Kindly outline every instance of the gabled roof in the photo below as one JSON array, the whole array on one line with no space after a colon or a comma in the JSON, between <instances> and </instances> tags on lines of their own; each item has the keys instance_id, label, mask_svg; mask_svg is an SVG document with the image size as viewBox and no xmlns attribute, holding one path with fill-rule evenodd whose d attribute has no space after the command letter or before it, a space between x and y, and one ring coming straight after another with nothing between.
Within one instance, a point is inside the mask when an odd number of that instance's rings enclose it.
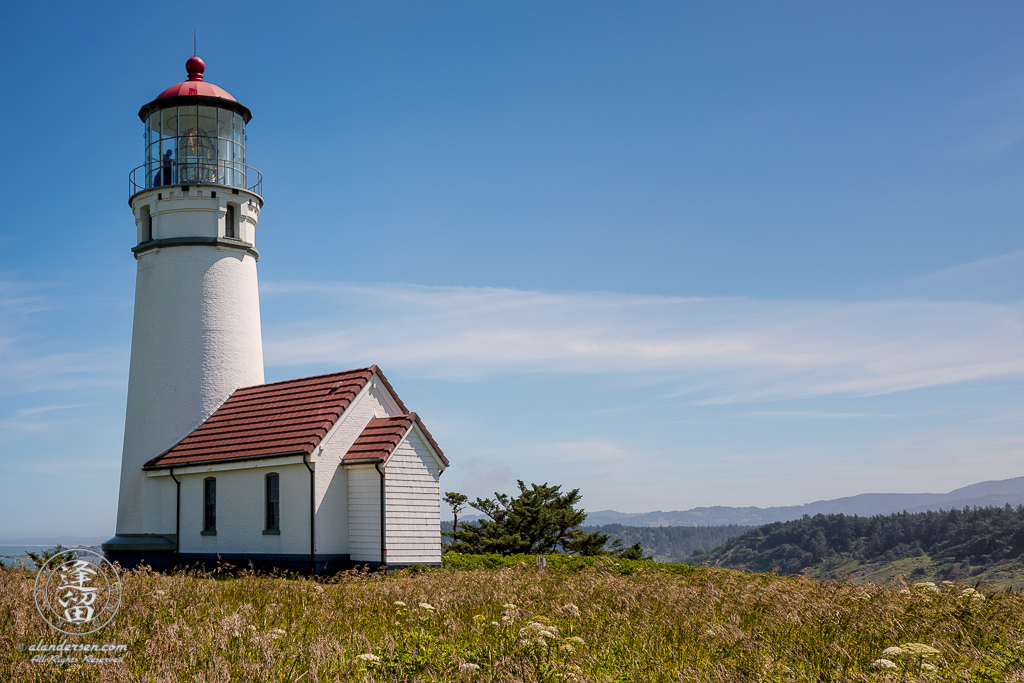
<instances>
[{"instance_id":1,"label":"gabled roof","mask_svg":"<svg viewBox=\"0 0 1024 683\"><path fill-rule=\"evenodd\" d=\"M385 463L415 423L426 438L437 455L446 467L450 464L416 413L411 413L385 418L375 418L370 421L342 459L342 464Z\"/></svg>"},{"instance_id":2,"label":"gabled roof","mask_svg":"<svg viewBox=\"0 0 1024 683\"><path fill-rule=\"evenodd\" d=\"M187 436L167 451L147 462L142 469L159 469L181 466L294 455L311 454L360 392L375 374L384 385L404 413L408 411L377 366L242 388L237 390L206 420Z\"/></svg>"}]
</instances>

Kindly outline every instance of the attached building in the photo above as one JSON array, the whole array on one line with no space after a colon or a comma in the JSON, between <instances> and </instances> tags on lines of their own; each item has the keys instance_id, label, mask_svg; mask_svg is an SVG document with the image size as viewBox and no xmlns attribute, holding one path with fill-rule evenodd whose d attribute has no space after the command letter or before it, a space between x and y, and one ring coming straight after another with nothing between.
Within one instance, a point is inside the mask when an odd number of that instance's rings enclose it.
<instances>
[{"instance_id":1,"label":"attached building","mask_svg":"<svg viewBox=\"0 0 1024 683\"><path fill-rule=\"evenodd\" d=\"M142 466L148 478L176 487L176 558L183 564L223 561L236 565L315 567L319 573L358 564L381 565L440 564L440 476L449 462L417 415L408 411L378 367L366 368L237 389L208 419L178 443Z\"/></svg>"}]
</instances>

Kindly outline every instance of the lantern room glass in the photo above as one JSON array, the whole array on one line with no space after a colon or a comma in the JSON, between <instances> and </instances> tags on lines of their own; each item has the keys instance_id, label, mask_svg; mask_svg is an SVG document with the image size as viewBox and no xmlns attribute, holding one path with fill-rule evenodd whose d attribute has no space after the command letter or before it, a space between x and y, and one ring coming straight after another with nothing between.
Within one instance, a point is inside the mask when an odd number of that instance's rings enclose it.
<instances>
[{"instance_id":1,"label":"lantern room glass","mask_svg":"<svg viewBox=\"0 0 1024 683\"><path fill-rule=\"evenodd\" d=\"M200 105L170 106L157 111L147 118L144 131L145 142L146 188L175 185L210 184L246 188L245 124L242 115L217 107Z\"/></svg>"}]
</instances>

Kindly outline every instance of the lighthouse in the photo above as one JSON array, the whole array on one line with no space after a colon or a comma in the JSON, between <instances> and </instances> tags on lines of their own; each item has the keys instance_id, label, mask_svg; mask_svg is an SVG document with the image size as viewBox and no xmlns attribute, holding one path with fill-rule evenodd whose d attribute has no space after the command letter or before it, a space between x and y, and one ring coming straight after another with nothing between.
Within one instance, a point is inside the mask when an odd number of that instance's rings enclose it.
<instances>
[{"instance_id":1,"label":"lighthouse","mask_svg":"<svg viewBox=\"0 0 1024 683\"><path fill-rule=\"evenodd\" d=\"M418 415L409 411L377 365L265 384L257 278L256 226L263 202L261 174L246 163L246 128L253 114L226 91L204 80L205 63L195 55L186 61L187 80L167 88L138 112L144 128L144 162L129 174L129 202L136 226L131 250L138 265L116 535L101 546L107 557L126 566L208 565L223 561L240 566L279 567L321 573L359 565L440 564L440 477L450 463Z\"/></svg>"},{"instance_id":2,"label":"lighthouse","mask_svg":"<svg viewBox=\"0 0 1024 683\"><path fill-rule=\"evenodd\" d=\"M161 549L171 551L176 540L175 487L167 481L147 478L142 469L144 463L182 439L214 412L236 388L264 383L264 374L257 276L256 227L262 205L260 173L246 163L246 128L252 112L223 89L205 80L205 61L195 55L186 61L187 80L168 87L138 112L144 127L144 163L129 173L129 202L137 229L132 249L137 269L128 394L115 539L104 544L126 561L140 551L150 557Z\"/></svg>"}]
</instances>

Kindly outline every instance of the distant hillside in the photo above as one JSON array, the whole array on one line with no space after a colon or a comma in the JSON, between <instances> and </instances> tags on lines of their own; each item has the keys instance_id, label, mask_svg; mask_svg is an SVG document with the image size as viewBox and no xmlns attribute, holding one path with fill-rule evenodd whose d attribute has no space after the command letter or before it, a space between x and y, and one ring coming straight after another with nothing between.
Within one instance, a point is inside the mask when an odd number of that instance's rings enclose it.
<instances>
[{"instance_id":1,"label":"distant hillside","mask_svg":"<svg viewBox=\"0 0 1024 683\"><path fill-rule=\"evenodd\" d=\"M805 515L830 514L856 515L866 517L903 512L922 512L931 510L1010 505L1015 507L1024 503L1024 476L1010 479L977 483L942 494L925 493L915 494L866 494L793 506L763 508L753 507L701 507L683 511L636 513L622 513L612 510L588 512L587 523L593 525L619 524L643 527L681 526L761 525L767 523L800 519Z\"/></svg>"},{"instance_id":2,"label":"distant hillside","mask_svg":"<svg viewBox=\"0 0 1024 683\"><path fill-rule=\"evenodd\" d=\"M600 531L610 536L609 543L621 538L625 547L639 542L645 554L653 555L655 560L662 562L683 562L692 555L694 551L712 549L748 531L752 527L732 525L725 526L649 527L624 526L620 524L611 524L598 527L586 526L581 529L586 532Z\"/></svg>"},{"instance_id":3,"label":"distant hillside","mask_svg":"<svg viewBox=\"0 0 1024 683\"><path fill-rule=\"evenodd\" d=\"M806 573L815 578L837 578L845 576L862 580L883 581L898 573L914 580L965 580L1019 586L1024 583L1024 506L1012 507L1002 506L940 512L904 513L866 518L839 514L817 515L792 521L771 523L749 531L708 552L693 555L687 562L786 574Z\"/></svg>"},{"instance_id":4,"label":"distant hillside","mask_svg":"<svg viewBox=\"0 0 1024 683\"><path fill-rule=\"evenodd\" d=\"M610 535L609 545L617 539L621 539L626 547L639 542L646 556L651 555L659 562L684 562L697 550L705 550L717 547L752 528L747 526L647 527L632 527L619 524L612 524L599 527L589 525L580 528L587 533L598 531ZM451 531L452 526L451 521L441 521L441 532ZM448 539L442 536L442 543L446 543Z\"/></svg>"}]
</instances>

